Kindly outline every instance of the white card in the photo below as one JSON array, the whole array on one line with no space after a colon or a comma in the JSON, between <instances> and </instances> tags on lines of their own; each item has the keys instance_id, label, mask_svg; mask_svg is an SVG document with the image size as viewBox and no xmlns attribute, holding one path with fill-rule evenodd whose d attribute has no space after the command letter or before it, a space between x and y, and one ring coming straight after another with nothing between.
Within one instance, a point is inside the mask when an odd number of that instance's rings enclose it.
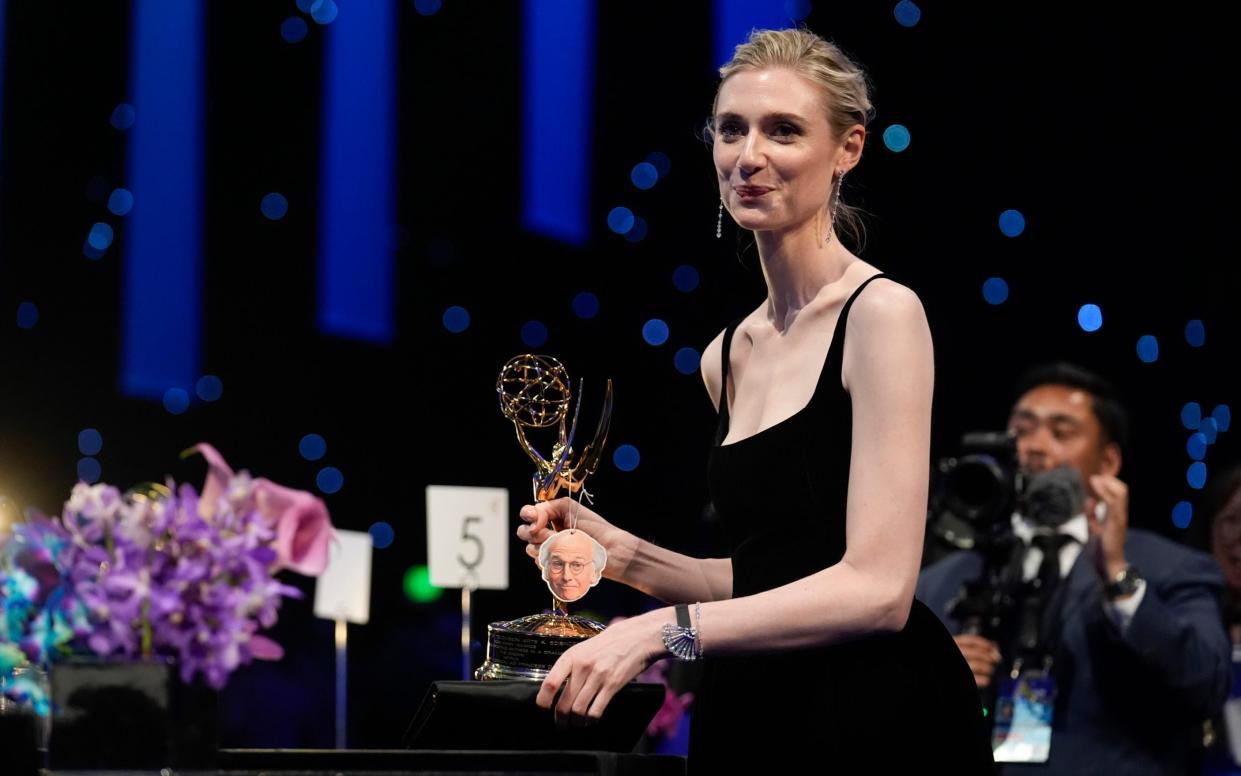
<instances>
[{"instance_id":1,"label":"white card","mask_svg":"<svg viewBox=\"0 0 1241 776\"><path fill-rule=\"evenodd\" d=\"M358 624L366 624L369 618L372 554L372 538L368 532L337 530L329 548L329 560L325 571L317 578L314 607L315 616L333 620L343 620Z\"/></svg>"},{"instance_id":2,"label":"white card","mask_svg":"<svg viewBox=\"0 0 1241 776\"><path fill-rule=\"evenodd\" d=\"M511 525L508 513L508 490L500 488L441 486L427 486L428 564L431 584L439 588L507 589L509 581L508 559L510 537L515 535L516 524Z\"/></svg>"}]
</instances>

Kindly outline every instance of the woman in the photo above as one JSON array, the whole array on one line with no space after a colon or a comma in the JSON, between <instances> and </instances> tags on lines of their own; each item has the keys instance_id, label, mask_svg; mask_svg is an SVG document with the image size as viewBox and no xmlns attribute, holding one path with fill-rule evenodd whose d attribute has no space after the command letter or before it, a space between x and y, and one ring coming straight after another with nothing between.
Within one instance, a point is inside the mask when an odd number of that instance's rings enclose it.
<instances>
[{"instance_id":1,"label":"woman","mask_svg":"<svg viewBox=\"0 0 1241 776\"><path fill-rule=\"evenodd\" d=\"M694 559L654 546L584 509L577 525L602 543L610 556L605 575L668 602L689 602L692 647L681 656L707 658L705 683L694 706L690 769L735 769L742 758L823 769L848 763L946 765L955 773L989 771L990 752L972 676L947 632L929 610L913 600L925 525L933 371L932 342L922 308L914 292L887 279L840 244L835 231L853 215L839 203L842 179L860 161L871 107L865 76L838 48L806 30L756 31L722 69L709 131L723 210L755 236L768 294L763 304L715 338L701 358L705 384L721 415L717 443L709 457L712 499L731 536L731 558ZM565 653L545 680L537 701L571 725L597 720L615 692L650 663L678 651L665 626L685 620L685 612L668 607L626 620ZM569 513L564 499L523 507L518 535L533 553Z\"/></svg>"}]
</instances>

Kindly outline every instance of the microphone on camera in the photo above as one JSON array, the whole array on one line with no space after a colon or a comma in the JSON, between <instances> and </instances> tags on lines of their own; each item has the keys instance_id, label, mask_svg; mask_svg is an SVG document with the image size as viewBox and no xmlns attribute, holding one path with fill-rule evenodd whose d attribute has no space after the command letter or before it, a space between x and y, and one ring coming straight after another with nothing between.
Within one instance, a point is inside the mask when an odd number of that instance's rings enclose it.
<instances>
[{"instance_id":1,"label":"microphone on camera","mask_svg":"<svg viewBox=\"0 0 1241 776\"><path fill-rule=\"evenodd\" d=\"M1082 511L1085 500L1085 488L1079 473L1071 467L1063 466L1031 475L1021 499L1021 514L1033 524L1055 529Z\"/></svg>"}]
</instances>

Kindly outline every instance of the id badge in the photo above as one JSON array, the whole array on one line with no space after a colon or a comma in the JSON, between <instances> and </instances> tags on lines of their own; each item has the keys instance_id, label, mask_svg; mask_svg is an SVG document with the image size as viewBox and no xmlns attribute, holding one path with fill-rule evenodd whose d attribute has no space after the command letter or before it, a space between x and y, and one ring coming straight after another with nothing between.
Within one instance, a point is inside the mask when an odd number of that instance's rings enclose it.
<instances>
[{"instance_id":1,"label":"id badge","mask_svg":"<svg viewBox=\"0 0 1241 776\"><path fill-rule=\"evenodd\" d=\"M1047 670L1026 669L1020 672L1015 679L1011 676L1005 678L999 686L996 700L992 742L994 761L1004 763L1047 763L1050 751L1053 710L1056 692L1054 679Z\"/></svg>"}]
</instances>

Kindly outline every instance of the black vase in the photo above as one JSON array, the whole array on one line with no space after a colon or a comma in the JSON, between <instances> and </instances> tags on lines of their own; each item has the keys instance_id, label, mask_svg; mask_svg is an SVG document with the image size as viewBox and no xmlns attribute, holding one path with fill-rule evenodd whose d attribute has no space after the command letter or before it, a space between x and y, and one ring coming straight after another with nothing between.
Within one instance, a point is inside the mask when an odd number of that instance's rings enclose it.
<instances>
[{"instance_id":1,"label":"black vase","mask_svg":"<svg viewBox=\"0 0 1241 776\"><path fill-rule=\"evenodd\" d=\"M16 776L36 776L42 763L42 754L39 748L38 734L39 720L33 712L28 709L0 712L0 752L3 752L4 772Z\"/></svg>"},{"instance_id":2,"label":"black vase","mask_svg":"<svg viewBox=\"0 0 1241 776\"><path fill-rule=\"evenodd\" d=\"M49 746L48 766L52 769L113 769L210 768L215 766L217 747L217 694L199 681L189 685L181 683L173 660L159 658L133 660L77 659L55 664L50 672L53 716Z\"/></svg>"}]
</instances>

